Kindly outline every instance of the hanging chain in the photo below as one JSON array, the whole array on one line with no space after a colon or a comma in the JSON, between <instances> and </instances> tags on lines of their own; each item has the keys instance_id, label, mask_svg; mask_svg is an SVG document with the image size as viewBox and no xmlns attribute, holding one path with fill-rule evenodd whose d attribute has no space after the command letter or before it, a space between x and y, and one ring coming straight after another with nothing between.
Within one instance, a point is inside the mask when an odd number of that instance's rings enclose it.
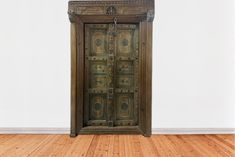
<instances>
[{"instance_id":1,"label":"hanging chain","mask_svg":"<svg viewBox=\"0 0 235 157\"><path fill-rule=\"evenodd\" d=\"M117 25L117 17L115 17L114 20L114 24Z\"/></svg>"},{"instance_id":2,"label":"hanging chain","mask_svg":"<svg viewBox=\"0 0 235 157\"><path fill-rule=\"evenodd\" d=\"M115 16L114 21L114 35L116 35L117 31L117 18Z\"/></svg>"}]
</instances>

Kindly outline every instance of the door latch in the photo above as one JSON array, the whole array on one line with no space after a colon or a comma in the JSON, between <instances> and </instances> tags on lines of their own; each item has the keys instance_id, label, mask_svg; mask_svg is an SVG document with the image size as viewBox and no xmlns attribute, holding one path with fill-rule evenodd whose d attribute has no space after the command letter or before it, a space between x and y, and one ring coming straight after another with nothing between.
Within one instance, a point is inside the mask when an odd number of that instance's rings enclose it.
<instances>
[{"instance_id":1,"label":"door latch","mask_svg":"<svg viewBox=\"0 0 235 157\"><path fill-rule=\"evenodd\" d=\"M116 37L117 33L117 17L114 17L113 21L114 23L114 30L113 35L115 35Z\"/></svg>"},{"instance_id":2,"label":"door latch","mask_svg":"<svg viewBox=\"0 0 235 157\"><path fill-rule=\"evenodd\" d=\"M113 88L109 88L108 91L108 98L111 99L113 98L113 92L114 94Z\"/></svg>"}]
</instances>

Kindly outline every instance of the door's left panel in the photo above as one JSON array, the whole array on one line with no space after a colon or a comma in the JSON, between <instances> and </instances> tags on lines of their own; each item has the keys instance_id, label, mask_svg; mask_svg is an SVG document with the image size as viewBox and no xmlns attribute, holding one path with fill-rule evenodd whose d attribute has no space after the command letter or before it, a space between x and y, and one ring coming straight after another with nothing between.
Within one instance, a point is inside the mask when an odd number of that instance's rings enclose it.
<instances>
[{"instance_id":1,"label":"door's left panel","mask_svg":"<svg viewBox=\"0 0 235 157\"><path fill-rule=\"evenodd\" d=\"M107 124L107 84L108 80L107 69L107 63L108 45L107 41L108 35L108 24L85 24L85 91L85 95L84 118L84 126L106 126Z\"/></svg>"}]
</instances>

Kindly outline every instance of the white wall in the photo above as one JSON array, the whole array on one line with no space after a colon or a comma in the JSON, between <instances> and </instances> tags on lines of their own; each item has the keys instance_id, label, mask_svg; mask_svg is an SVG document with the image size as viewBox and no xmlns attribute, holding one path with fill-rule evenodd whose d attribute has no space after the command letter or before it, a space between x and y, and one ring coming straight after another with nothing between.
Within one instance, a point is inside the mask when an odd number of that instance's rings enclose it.
<instances>
[{"instance_id":1,"label":"white wall","mask_svg":"<svg viewBox=\"0 0 235 157\"><path fill-rule=\"evenodd\" d=\"M12 0L10 1L0 1L0 127L69 127L70 123L70 94L70 61L69 22L67 14L67 2L52 0Z\"/></svg>"},{"instance_id":2,"label":"white wall","mask_svg":"<svg viewBox=\"0 0 235 157\"><path fill-rule=\"evenodd\" d=\"M156 17L154 31L154 62L153 103L153 127L167 128L186 127L196 128L231 127L235 127L235 35L235 0L156 0Z\"/></svg>"},{"instance_id":3,"label":"white wall","mask_svg":"<svg viewBox=\"0 0 235 157\"><path fill-rule=\"evenodd\" d=\"M156 0L156 16L154 24L153 75L153 128L235 128L235 123L235 35L235 11L234 0ZM67 15L67 1L45 0L37 1L23 0L19 1L15 0L0 2L0 123L0 127L69 127L70 123L70 72L69 23Z\"/></svg>"}]
</instances>

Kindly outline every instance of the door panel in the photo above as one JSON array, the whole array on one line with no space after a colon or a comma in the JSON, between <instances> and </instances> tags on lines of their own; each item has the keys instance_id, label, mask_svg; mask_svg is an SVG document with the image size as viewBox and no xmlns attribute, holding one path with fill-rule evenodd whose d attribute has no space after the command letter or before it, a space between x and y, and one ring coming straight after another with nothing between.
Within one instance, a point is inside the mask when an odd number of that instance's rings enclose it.
<instances>
[{"instance_id":1,"label":"door panel","mask_svg":"<svg viewBox=\"0 0 235 157\"><path fill-rule=\"evenodd\" d=\"M107 95L106 91L107 85L107 56L108 50L107 39L108 25L104 24L90 24L85 26L85 58L86 56L85 63L85 78L86 82L85 87L85 91L84 124L87 125L91 125L98 126L107 124Z\"/></svg>"},{"instance_id":2,"label":"door panel","mask_svg":"<svg viewBox=\"0 0 235 157\"><path fill-rule=\"evenodd\" d=\"M116 93L115 98L116 96L116 120L115 125L122 126L137 125L138 115L137 117L138 109L138 71L139 73L138 66L138 29L137 25L131 24L121 24L117 26L117 36L116 41L117 45L116 64L116 77L115 75L116 80L115 85Z\"/></svg>"},{"instance_id":3,"label":"door panel","mask_svg":"<svg viewBox=\"0 0 235 157\"><path fill-rule=\"evenodd\" d=\"M134 63L131 61L117 61L117 69L116 69L118 74L120 75L123 74L129 74L133 75L134 69Z\"/></svg>"},{"instance_id":4,"label":"door panel","mask_svg":"<svg viewBox=\"0 0 235 157\"><path fill-rule=\"evenodd\" d=\"M120 75L120 73L117 77L117 81L116 86L118 88L133 88L133 84L134 80L133 79L133 75Z\"/></svg>"},{"instance_id":5,"label":"door panel","mask_svg":"<svg viewBox=\"0 0 235 157\"><path fill-rule=\"evenodd\" d=\"M85 92L84 123L85 125L102 126L131 126L138 125L138 76L139 72L138 67L138 25L132 24L119 24L115 26L112 24L85 24L85 54L86 58L85 63L85 80L87 80L85 86Z\"/></svg>"},{"instance_id":6,"label":"door panel","mask_svg":"<svg viewBox=\"0 0 235 157\"><path fill-rule=\"evenodd\" d=\"M91 45L87 48L90 48L90 54L93 56L98 56L107 54L107 47L108 49L107 40L107 33L108 25L102 24L92 24L90 25L86 25L87 32L88 38L88 44L90 44Z\"/></svg>"},{"instance_id":7,"label":"door panel","mask_svg":"<svg viewBox=\"0 0 235 157\"><path fill-rule=\"evenodd\" d=\"M90 97L90 117L91 115L90 119L99 120L105 120L106 118L105 113L106 115L106 109L105 111L106 103L106 98L104 94L91 94Z\"/></svg>"},{"instance_id":8,"label":"door panel","mask_svg":"<svg viewBox=\"0 0 235 157\"><path fill-rule=\"evenodd\" d=\"M132 118L133 118L133 94L117 94L117 120L128 120Z\"/></svg>"}]
</instances>

